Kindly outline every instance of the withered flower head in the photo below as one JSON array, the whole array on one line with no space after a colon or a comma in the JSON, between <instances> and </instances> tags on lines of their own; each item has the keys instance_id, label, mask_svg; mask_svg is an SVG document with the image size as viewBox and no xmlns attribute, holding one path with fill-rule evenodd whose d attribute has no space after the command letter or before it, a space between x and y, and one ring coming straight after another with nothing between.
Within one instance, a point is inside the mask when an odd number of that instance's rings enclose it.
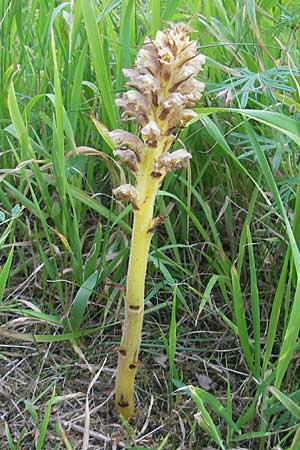
<instances>
[{"instance_id":1,"label":"withered flower head","mask_svg":"<svg viewBox=\"0 0 300 450\"><path fill-rule=\"evenodd\" d=\"M118 198L121 200L127 200L131 202L134 208L135 209L139 209L139 195L136 189L133 185L129 184L122 184L117 188L113 190L113 194Z\"/></svg>"},{"instance_id":2,"label":"withered flower head","mask_svg":"<svg viewBox=\"0 0 300 450\"><path fill-rule=\"evenodd\" d=\"M136 155L133 151L129 149L125 149L121 148L122 149L117 149L113 151L114 156L118 156L119 157L121 162L128 166L129 169L133 172L137 172L138 170L138 160Z\"/></svg>"},{"instance_id":3,"label":"withered flower head","mask_svg":"<svg viewBox=\"0 0 300 450\"><path fill-rule=\"evenodd\" d=\"M204 84L195 78L205 62L205 56L197 52L197 41L191 41L189 35L191 28L185 24L172 24L171 29L157 32L156 38L152 40L147 37L137 55L134 69L124 69L124 75L130 79L126 84L136 89L124 93L121 99L117 100L117 104L121 107L123 115L134 115L140 127L144 127L158 116L157 125L160 129L162 134L166 133L169 129L168 117L174 107L176 111L178 120L175 124L173 119L171 129L184 122L185 109L192 106L201 98L204 88Z\"/></svg>"},{"instance_id":4,"label":"withered flower head","mask_svg":"<svg viewBox=\"0 0 300 450\"><path fill-rule=\"evenodd\" d=\"M136 121L141 139L130 133L119 130L113 131L110 135L117 145L115 153L134 173L138 174L146 154L151 151L154 156L154 160L151 173L165 173L185 166L192 156L183 149L170 153L171 148L176 138L175 131L178 127L182 128L196 115L191 109L202 96L205 85L196 78L205 61L205 57L197 51L197 42L190 39L191 28L186 24L178 23L163 31L158 31L154 40L146 37L143 46L137 53L134 69L124 69L124 75L130 80L126 83L131 89L124 93L116 102L120 109L123 117L133 117Z\"/></svg>"},{"instance_id":5,"label":"withered flower head","mask_svg":"<svg viewBox=\"0 0 300 450\"><path fill-rule=\"evenodd\" d=\"M193 156L184 149L180 149L170 153L168 152L161 154L156 163L156 166L157 170L164 168L166 172L167 172L185 167L186 167L189 161L192 157Z\"/></svg>"},{"instance_id":6,"label":"withered flower head","mask_svg":"<svg viewBox=\"0 0 300 450\"><path fill-rule=\"evenodd\" d=\"M117 129L109 133L109 136L111 140L115 143L117 147L125 146L130 148L137 156L141 156L143 152L144 147L142 142L138 137L131 133L121 129Z\"/></svg>"}]
</instances>

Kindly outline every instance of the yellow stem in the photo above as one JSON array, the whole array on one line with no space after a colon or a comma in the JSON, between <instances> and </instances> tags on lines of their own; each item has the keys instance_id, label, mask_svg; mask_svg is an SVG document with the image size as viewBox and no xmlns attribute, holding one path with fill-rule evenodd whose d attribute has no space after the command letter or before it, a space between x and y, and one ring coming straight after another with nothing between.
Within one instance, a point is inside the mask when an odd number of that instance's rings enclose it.
<instances>
[{"instance_id":1,"label":"yellow stem","mask_svg":"<svg viewBox=\"0 0 300 450\"><path fill-rule=\"evenodd\" d=\"M119 351L118 365L116 381L116 391L115 398L117 410L126 418L133 416L135 414L134 401L134 381L137 367L139 366L138 356L140 347L144 308L144 298L145 280L149 249L152 233L148 231L150 229L153 216L153 212L156 193L161 181L151 175L153 165L158 148L156 152L152 149L146 152L145 160L141 167L140 173L137 177L136 184L136 188L139 194L139 209L134 212L134 219L129 263L127 279L125 306L125 319L121 344Z\"/></svg>"}]
</instances>

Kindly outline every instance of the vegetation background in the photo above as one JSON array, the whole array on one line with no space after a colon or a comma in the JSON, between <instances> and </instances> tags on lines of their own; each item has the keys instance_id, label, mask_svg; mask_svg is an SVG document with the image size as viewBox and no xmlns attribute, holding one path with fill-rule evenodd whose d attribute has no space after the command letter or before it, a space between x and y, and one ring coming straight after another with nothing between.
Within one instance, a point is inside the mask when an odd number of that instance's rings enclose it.
<instances>
[{"instance_id":1,"label":"vegetation background","mask_svg":"<svg viewBox=\"0 0 300 450\"><path fill-rule=\"evenodd\" d=\"M0 0L0 260L0 348L0 449L206 449L269 449L300 450L299 330L300 326L300 203L299 154L300 138L299 33L300 13L298 0L151 0L69 0ZM129 176L112 157L112 151L103 137L103 125L109 129L129 127L121 120L114 102L124 87L123 68L130 67L145 36L153 36L170 21L190 23L207 59L201 80L207 84L204 99L196 109L198 117L180 136L180 141L193 155L190 169L167 176L157 202L157 212L167 216L152 240L147 279L145 324L143 333L142 358L145 368L139 371L137 386L138 415L131 423L121 422L114 411L112 398L117 355L113 349L120 341L124 289L130 241L131 209L112 198L112 189Z\"/></svg>"}]
</instances>

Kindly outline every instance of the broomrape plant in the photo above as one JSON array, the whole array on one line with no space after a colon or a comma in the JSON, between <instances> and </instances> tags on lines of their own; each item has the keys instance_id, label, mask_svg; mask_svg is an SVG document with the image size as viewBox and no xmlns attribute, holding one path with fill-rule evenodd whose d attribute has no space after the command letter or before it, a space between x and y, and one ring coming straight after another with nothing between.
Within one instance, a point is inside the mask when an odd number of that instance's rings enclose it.
<instances>
[{"instance_id":1,"label":"broomrape plant","mask_svg":"<svg viewBox=\"0 0 300 450\"><path fill-rule=\"evenodd\" d=\"M125 300L125 319L121 344L118 348L118 365L116 381L116 408L126 418L135 415L134 400L134 381L137 368L143 366L138 359L143 318L145 278L149 248L152 235L157 225L163 221L163 216L153 217L154 204L157 191L167 173L186 166L192 156L184 148L170 152L180 130L196 115L190 108L201 98L205 85L195 78L205 62L205 57L197 52L197 41L190 40L191 28L184 24L171 24L171 28L157 33L154 41L147 37L137 55L134 69L124 69L124 75L130 79L125 85L131 88L116 103L121 109L123 117L134 117L138 127L139 137L127 131L118 129L108 133L116 146L114 153L131 170L135 177L135 185L123 184L113 191L115 196L122 200L128 200L132 203L134 218Z\"/></svg>"}]
</instances>

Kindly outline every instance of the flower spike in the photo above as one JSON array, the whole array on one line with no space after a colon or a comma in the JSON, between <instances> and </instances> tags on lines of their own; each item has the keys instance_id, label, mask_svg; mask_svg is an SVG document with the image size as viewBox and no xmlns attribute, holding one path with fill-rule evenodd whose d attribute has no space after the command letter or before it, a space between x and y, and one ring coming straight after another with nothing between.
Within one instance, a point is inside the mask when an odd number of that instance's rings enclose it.
<instances>
[{"instance_id":1,"label":"flower spike","mask_svg":"<svg viewBox=\"0 0 300 450\"><path fill-rule=\"evenodd\" d=\"M147 37L137 55L134 68L124 69L123 73L128 79L126 86L130 87L116 102L121 109L121 116L135 118L139 137L121 129L110 132L110 137L116 145L114 153L135 175L135 186L126 183L113 191L119 199L129 201L133 204L134 218L125 299L125 319L121 344L118 354L118 365L116 381L116 408L126 418L135 414L134 403L134 382L136 370L141 367L138 358L141 336L143 316L145 279L148 255L151 238L158 225L163 222L164 217L160 216L153 219L154 204L157 191L167 173L188 166L192 154L184 149L171 150L180 131L196 115L191 109L203 95L204 84L196 78L205 61L205 57L197 52L197 42L190 39L191 28L184 23L172 24L170 29L158 31L154 40Z\"/></svg>"}]
</instances>

